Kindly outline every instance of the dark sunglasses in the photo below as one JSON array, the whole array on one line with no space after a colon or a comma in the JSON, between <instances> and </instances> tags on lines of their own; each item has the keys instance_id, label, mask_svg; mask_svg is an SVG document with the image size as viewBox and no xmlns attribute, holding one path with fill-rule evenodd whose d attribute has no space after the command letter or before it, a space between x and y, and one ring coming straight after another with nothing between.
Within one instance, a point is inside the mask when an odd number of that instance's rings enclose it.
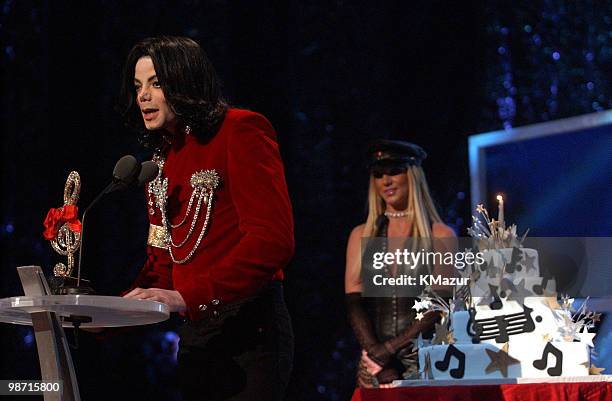
<instances>
[{"instance_id":1,"label":"dark sunglasses","mask_svg":"<svg viewBox=\"0 0 612 401\"><path fill-rule=\"evenodd\" d=\"M390 176L395 176L401 174L407 173L407 167L403 166L375 166L371 168L371 174L376 178L381 178L385 175Z\"/></svg>"}]
</instances>

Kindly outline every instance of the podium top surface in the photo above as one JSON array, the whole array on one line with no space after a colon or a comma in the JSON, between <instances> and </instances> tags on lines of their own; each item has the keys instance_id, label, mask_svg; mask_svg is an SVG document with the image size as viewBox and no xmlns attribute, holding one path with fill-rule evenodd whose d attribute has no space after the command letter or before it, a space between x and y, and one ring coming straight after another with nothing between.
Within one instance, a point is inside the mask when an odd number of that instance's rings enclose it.
<instances>
[{"instance_id":1,"label":"podium top surface","mask_svg":"<svg viewBox=\"0 0 612 401\"><path fill-rule=\"evenodd\" d=\"M76 319L82 321L91 319L91 322L81 323L80 327L115 327L143 325L161 322L169 318L169 309L167 305L159 302L146 300L139 300L113 296L83 295L48 295L46 296L23 296L0 299L0 322L24 325L32 325L31 314L39 312L55 312L64 327L73 327L72 320Z\"/></svg>"}]
</instances>

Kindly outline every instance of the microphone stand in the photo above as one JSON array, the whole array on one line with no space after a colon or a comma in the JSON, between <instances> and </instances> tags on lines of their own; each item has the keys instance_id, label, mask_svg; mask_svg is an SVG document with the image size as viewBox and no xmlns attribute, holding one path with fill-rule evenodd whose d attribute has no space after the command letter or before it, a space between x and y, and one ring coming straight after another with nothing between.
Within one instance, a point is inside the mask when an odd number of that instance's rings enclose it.
<instances>
[{"instance_id":1,"label":"microphone stand","mask_svg":"<svg viewBox=\"0 0 612 401\"><path fill-rule=\"evenodd\" d=\"M133 156L127 155L118 161L114 171L112 180L93 200L83 212L81 223L81 232L76 281L76 285L66 285L66 280L75 280L75 277L64 277L61 283L53 288L53 292L60 295L73 294L92 294L96 292L90 286L81 286L81 267L83 254L85 230L85 223L87 214L105 195L118 189L123 189L135 185L139 185L151 181L158 173L158 168L156 164L150 161L140 164L136 164L136 160ZM89 281L84 279L82 281Z\"/></svg>"},{"instance_id":2,"label":"microphone stand","mask_svg":"<svg viewBox=\"0 0 612 401\"><path fill-rule=\"evenodd\" d=\"M82 294L80 295L94 294L95 292L93 288L89 286L81 286L81 266L83 254L85 227L85 222L88 211L96 204L107 194L111 192L122 184L122 181L113 177L113 181L99 193L84 211L81 222L81 235L77 270L76 285L67 285L65 280L52 291L61 295L73 295ZM65 277L70 281L74 282L75 277ZM89 281L84 279L83 279L83 281Z\"/></svg>"},{"instance_id":3,"label":"microphone stand","mask_svg":"<svg viewBox=\"0 0 612 401\"><path fill-rule=\"evenodd\" d=\"M79 250L79 254L77 270L77 282L76 286L80 288L81 274L81 266L83 251L84 244L85 224L85 220L88 212L101 198L112 190L118 184L114 179L103 191L98 194L85 210L83 213L81 224L82 225L81 236L81 241ZM85 290L94 290L88 287L84 287ZM90 293L89 291L85 293Z\"/></svg>"}]
</instances>

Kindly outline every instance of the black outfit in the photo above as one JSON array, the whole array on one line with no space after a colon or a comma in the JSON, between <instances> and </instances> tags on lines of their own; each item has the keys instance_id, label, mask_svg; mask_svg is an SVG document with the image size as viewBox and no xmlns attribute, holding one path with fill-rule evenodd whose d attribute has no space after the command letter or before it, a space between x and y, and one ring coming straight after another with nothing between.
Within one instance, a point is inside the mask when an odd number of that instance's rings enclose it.
<instances>
[{"instance_id":1,"label":"black outfit","mask_svg":"<svg viewBox=\"0 0 612 401\"><path fill-rule=\"evenodd\" d=\"M412 308L416 298L398 296L395 286L393 288L393 294L388 297L368 297L363 299L364 304L373 327L378 342L382 343L397 337L407 329L415 321L416 311ZM391 360L390 364L398 373L404 377L416 377L418 374L418 356L416 351L411 351L413 346L409 346L398 351L395 358ZM387 237L388 224L388 218L380 219L376 235L378 237ZM399 271L396 274L404 274L411 272ZM390 272L386 270L386 276L391 276Z\"/></svg>"},{"instance_id":2,"label":"black outfit","mask_svg":"<svg viewBox=\"0 0 612 401\"><path fill-rule=\"evenodd\" d=\"M416 298L399 296L395 288L390 296L382 297L368 297L362 298L358 293L347 294L347 308L350 321L361 347L367 351L370 358L384 368L375 378L370 375L362 364L359 365L358 378L359 385L365 387L375 386L379 383L386 383L399 378L415 379L419 377L417 349L413 347L412 340L422 333L424 338L431 338L433 324L439 319L439 314L430 312L423 320L415 321L416 311L412 308ZM380 216L376 224L376 237L387 237L388 219L384 216ZM412 272L422 273L428 266L420 266ZM399 270L395 274L411 274L411 272ZM366 249L366 254L381 250ZM390 277L392 273L386 269L386 276Z\"/></svg>"},{"instance_id":3,"label":"black outfit","mask_svg":"<svg viewBox=\"0 0 612 401\"><path fill-rule=\"evenodd\" d=\"M426 337L430 335L431 329L441 316L436 312L427 312L421 320L415 320L416 312L412 307L416 299L402 296L393 285L392 293L387 297L362 298L360 293L346 293L346 303L349 320L362 349L366 350L370 358L384 369L375 378L371 376L364 365L359 363L358 382L360 386L367 387L375 386L379 383L388 383L395 379L403 378L418 378L418 361L417 352L412 343L421 332ZM420 146L403 141L380 139L373 142L368 150L368 166L373 176L396 175L412 166L419 166L428 155ZM389 221L385 215L379 215L376 222L375 237L386 237ZM406 271L402 268L393 273L387 268L384 273L388 277L404 274L419 275L431 268L422 264L413 270ZM382 250L366 249L364 260L372 260L370 253Z\"/></svg>"},{"instance_id":4,"label":"black outfit","mask_svg":"<svg viewBox=\"0 0 612 401\"><path fill-rule=\"evenodd\" d=\"M180 336L181 340L178 357L179 365L179 383L185 401L213 401L217 400L254 401L281 401L289 380L293 357L293 334L289 315L284 301L282 284L278 281L274 281L259 295L227 306L219 310L218 314L196 321L189 321L181 329Z\"/></svg>"},{"instance_id":5,"label":"black outfit","mask_svg":"<svg viewBox=\"0 0 612 401\"><path fill-rule=\"evenodd\" d=\"M375 298L364 298L364 303L373 326L375 335L381 343L397 337L411 325L415 319L416 312L412 307L414 304L414 298L398 297L379 297ZM390 364L403 378L417 378L418 372L418 354L409 346L398 351L394 358L391 360Z\"/></svg>"}]
</instances>

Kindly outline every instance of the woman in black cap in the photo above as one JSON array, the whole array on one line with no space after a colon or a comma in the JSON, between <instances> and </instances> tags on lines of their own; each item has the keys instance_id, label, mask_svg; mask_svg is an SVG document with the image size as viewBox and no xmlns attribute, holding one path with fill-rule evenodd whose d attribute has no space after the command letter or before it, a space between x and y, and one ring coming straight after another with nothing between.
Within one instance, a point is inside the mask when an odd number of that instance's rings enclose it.
<instances>
[{"instance_id":1,"label":"woman in black cap","mask_svg":"<svg viewBox=\"0 0 612 401\"><path fill-rule=\"evenodd\" d=\"M368 154L369 159L370 181L368 196L368 216L366 222L354 228L349 238L347 249L347 260L345 276L345 291L349 320L362 349L358 375L359 387L382 387L396 379L409 378L418 378L418 358L412 343L419 333L432 329L439 316L435 313L427 313L415 320L414 298L402 297L393 292L391 296L362 298L361 259L362 255L361 244L362 239L372 237L395 238L415 238L420 248L433 249L432 239L455 238L454 230L442 223L431 196L421 164L427 155L421 147L404 141L378 140L370 148ZM395 265L387 274L395 276L402 272ZM431 272L432 267L420 265L420 271L424 268Z\"/></svg>"}]
</instances>

